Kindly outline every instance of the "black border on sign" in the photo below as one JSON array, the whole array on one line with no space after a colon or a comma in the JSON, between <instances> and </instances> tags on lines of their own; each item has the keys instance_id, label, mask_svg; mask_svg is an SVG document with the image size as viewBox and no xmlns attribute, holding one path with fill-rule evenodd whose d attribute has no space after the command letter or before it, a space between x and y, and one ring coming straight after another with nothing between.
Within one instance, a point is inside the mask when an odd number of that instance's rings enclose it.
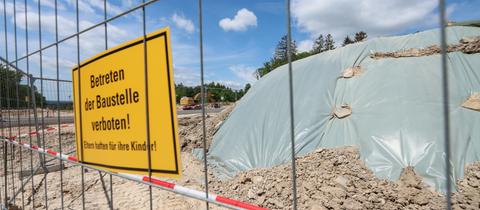
<instances>
[{"instance_id":1,"label":"black border on sign","mask_svg":"<svg viewBox=\"0 0 480 210\"><path fill-rule=\"evenodd\" d=\"M173 110L170 75L170 66L168 44L167 36L166 31L162 32L146 38L146 42L163 36L165 45L166 61L169 94L170 111L171 119L172 130L173 144L174 157L175 161L175 170L156 169L152 168L151 171L153 172L179 175L178 162L176 144L176 133L174 121ZM80 162L86 164L108 168L115 169L135 171L148 172L149 170L148 168L144 168L124 167L90 162L84 161L83 146L83 133L82 128L80 132L81 154L81 158ZM87 65L107 56L117 52L134 46L139 44L143 44L143 39L141 39L121 47L108 52L86 62L81 64L73 69L73 72ZM81 92L81 85L79 82L78 87L78 91ZM82 111L80 106L79 110L80 116ZM80 123L80 127L82 127L82 123ZM80 76L80 70L79 72L79 78ZM152 158L150 153L150 158ZM149 106L149 104L146 105Z\"/></svg>"},{"instance_id":2,"label":"black border on sign","mask_svg":"<svg viewBox=\"0 0 480 210\"><path fill-rule=\"evenodd\" d=\"M176 134L174 118L173 112L174 110L172 100L172 96L170 72L169 65L170 67L170 61L168 51L168 43L167 36L164 36L164 38L165 48L167 69L168 81L169 96L170 108L171 122L172 128L172 135L174 139L173 143L174 147L175 167L178 171L178 165L176 145Z\"/></svg>"}]
</instances>

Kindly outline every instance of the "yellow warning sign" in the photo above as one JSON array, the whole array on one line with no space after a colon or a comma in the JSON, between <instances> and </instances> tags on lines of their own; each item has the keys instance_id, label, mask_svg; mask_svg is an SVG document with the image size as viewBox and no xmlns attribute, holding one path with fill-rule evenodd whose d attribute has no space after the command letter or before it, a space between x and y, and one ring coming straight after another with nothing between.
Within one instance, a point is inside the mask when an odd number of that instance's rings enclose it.
<instances>
[{"instance_id":1,"label":"yellow warning sign","mask_svg":"<svg viewBox=\"0 0 480 210\"><path fill-rule=\"evenodd\" d=\"M150 168L154 176L179 177L181 172L177 128L176 110L169 29L165 28L147 35L145 41L143 37L131 41L101 53L81 63L79 67L75 67L72 72L74 97L75 120L77 151L77 158L81 162L113 171L142 174L148 174Z\"/></svg>"}]
</instances>

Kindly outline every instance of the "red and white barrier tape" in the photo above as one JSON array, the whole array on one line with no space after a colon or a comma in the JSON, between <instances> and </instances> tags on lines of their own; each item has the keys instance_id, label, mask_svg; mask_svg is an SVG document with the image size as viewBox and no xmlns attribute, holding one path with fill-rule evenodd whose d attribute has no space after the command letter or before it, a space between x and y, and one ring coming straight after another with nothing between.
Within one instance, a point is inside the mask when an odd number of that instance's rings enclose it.
<instances>
[{"instance_id":1,"label":"red and white barrier tape","mask_svg":"<svg viewBox=\"0 0 480 210\"><path fill-rule=\"evenodd\" d=\"M78 162L77 158L72 156L70 156L56 152L52 150L48 149L44 149L40 147L33 145L29 145L29 144L14 140L12 140L16 138L8 139L2 138L1 140L15 144L21 146L34 150L36 150L42 152L47 153L53 156L59 157L60 159L67 160L71 161Z\"/></svg>"},{"instance_id":2,"label":"red and white barrier tape","mask_svg":"<svg viewBox=\"0 0 480 210\"><path fill-rule=\"evenodd\" d=\"M205 192L187 188L176 184L160 180L152 177L137 175L122 173L116 173L128 178L142 182L148 182L161 187L168 188L175 192L188 195L194 198L203 199L207 198ZM266 208L259 207L248 203L231 199L217 195L209 193L207 200L210 201L217 202L231 206L244 209L257 210L265 210ZM34 145L31 145L14 140L16 137L9 139L1 138L1 140L31 149L50 154L64 160L70 160L68 161L78 162L77 158L75 157L59 153L49 149L44 149Z\"/></svg>"},{"instance_id":3,"label":"red and white barrier tape","mask_svg":"<svg viewBox=\"0 0 480 210\"><path fill-rule=\"evenodd\" d=\"M200 199L204 199L206 196L206 192L187 188L176 184L164 181L154 178L150 178L147 176L142 176L130 174L126 174L122 173L122 175L127 176L133 179L139 180L152 183L156 185L171 189L175 192L179 192L180 193L189 195L192 197ZM207 200L214 201L236 207L244 209L259 210L263 210L267 209L247 203L240 201L209 193Z\"/></svg>"},{"instance_id":4,"label":"red and white barrier tape","mask_svg":"<svg viewBox=\"0 0 480 210\"><path fill-rule=\"evenodd\" d=\"M40 134L52 132L59 129L52 127L45 127L47 128L37 131L33 131L29 133L25 133L18 136L18 137L22 138L30 136L35 136ZM62 128L69 127L73 127L73 124L62 124L60 127ZM17 138L17 136L12 136L11 139L13 139Z\"/></svg>"}]
</instances>

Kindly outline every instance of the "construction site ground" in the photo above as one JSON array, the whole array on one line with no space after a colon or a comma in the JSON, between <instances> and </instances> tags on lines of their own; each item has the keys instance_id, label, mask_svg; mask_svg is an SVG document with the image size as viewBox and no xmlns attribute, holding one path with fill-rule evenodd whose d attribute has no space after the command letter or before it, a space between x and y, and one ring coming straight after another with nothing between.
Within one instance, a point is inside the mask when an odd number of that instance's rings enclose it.
<instances>
[{"instance_id":1,"label":"construction site ground","mask_svg":"<svg viewBox=\"0 0 480 210\"><path fill-rule=\"evenodd\" d=\"M297 158L297 193L299 209L445 209L445 197L421 181L412 168L407 167L398 181L390 181L378 178L368 169L360 158L358 150L354 147L344 147L340 148L323 148ZM275 167L258 169L241 173L230 180L219 180L209 171L209 192L272 209L290 209L292 204L291 163L286 163ZM37 174L25 184L24 192L17 195L13 208L25 206L25 209L42 209L48 205L48 209L61 209L60 173L63 178L63 201L66 209L80 209L82 205L82 195L81 168L65 162L63 172L57 171ZM182 178L177 180L171 179L165 180L193 189L204 190L204 179L203 160L196 159L192 154L193 148L202 148L202 118L200 114L191 114L178 117L182 165ZM149 186L113 176L113 209L148 209L150 204L149 199ZM453 209L480 209L480 162L467 165L464 178L457 181L457 192L452 195ZM84 170L85 208L90 209L109 209L110 191L110 176L94 170ZM20 188L20 172L30 171L31 163L34 169L41 165L39 155L17 147L13 150L9 147L8 161L14 172L8 176L9 197ZM199 209L205 207L205 202L189 198L159 189L153 188L153 209ZM60 136L57 125L48 125L58 130L44 134L46 148L59 151L59 136L62 143L63 154L75 155L75 132L72 125L60 127ZM213 135L234 107L228 107L221 112L208 114L206 122L208 146L211 142ZM46 156L47 165L59 165L60 161ZM30 127L20 127L20 133L28 132ZM19 140L28 143L31 139L27 137ZM211 209L224 209L211 204ZM4 176L3 169L0 173L2 181ZM17 128L13 128L13 133L18 133ZM45 199L45 186L48 192ZM35 135L31 141L37 141ZM27 175L22 180L27 181Z\"/></svg>"}]
</instances>

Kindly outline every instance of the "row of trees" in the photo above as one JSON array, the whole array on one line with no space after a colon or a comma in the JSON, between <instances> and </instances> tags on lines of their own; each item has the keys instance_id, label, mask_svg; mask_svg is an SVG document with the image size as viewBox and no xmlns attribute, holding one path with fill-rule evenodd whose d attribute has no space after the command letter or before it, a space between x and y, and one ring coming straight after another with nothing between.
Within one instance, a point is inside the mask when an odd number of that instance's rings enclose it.
<instances>
[{"instance_id":1,"label":"row of trees","mask_svg":"<svg viewBox=\"0 0 480 210\"><path fill-rule=\"evenodd\" d=\"M368 35L365 32L361 31L356 33L355 34L353 39L351 39L349 35L346 36L342 44L342 46L346 46L346 45L358 42L360 42L366 39Z\"/></svg>"},{"instance_id":2,"label":"row of trees","mask_svg":"<svg viewBox=\"0 0 480 210\"><path fill-rule=\"evenodd\" d=\"M334 44L335 44L331 34L327 34L324 38L324 35L320 34L314 42L314 44L312 50L310 51L310 55L316 54L330 50L336 49L335 48Z\"/></svg>"},{"instance_id":3,"label":"row of trees","mask_svg":"<svg viewBox=\"0 0 480 210\"><path fill-rule=\"evenodd\" d=\"M234 90L222 84L212 82L205 85L207 91L214 101L220 102L221 101L230 102L234 102L244 96L249 89L250 89L251 85L247 83L243 89L239 90ZM175 84L176 98L176 102L179 103L181 98L186 96L187 97L193 97L201 92L201 87L200 85L192 87L190 86L186 86L181 83L179 84Z\"/></svg>"},{"instance_id":4,"label":"row of trees","mask_svg":"<svg viewBox=\"0 0 480 210\"><path fill-rule=\"evenodd\" d=\"M18 103L23 107L27 106L29 100L28 97L31 92L32 91L28 85L19 84L23 76L21 73L11 70L5 64L0 64L0 85L1 108L6 108L10 103L10 107L14 107L17 105L16 96L16 85L18 84L19 99ZM321 35L317 37L311 50L310 51L298 53L295 39L290 44L292 55L292 61L304 58L316 54L335 49L335 43L332 34ZM257 69L256 74L257 78L263 77L265 75L278 67L287 63L288 61L288 54L287 52L288 42L286 34L280 40L276 47L274 55L270 60L264 63L263 66ZM242 90L234 90L222 84L213 82L206 85L207 89L214 96L212 96L215 101L225 101L232 102L241 98L248 90L252 85L248 84ZM191 87L180 84L175 84L177 104L180 99L185 96L192 97L201 92L200 86ZM368 36L364 31L356 32L353 39L347 35L343 41L342 46L365 40ZM35 87L33 87L35 92L37 105L40 106L42 101L45 102L45 97L41 95ZM10 99L6 99L9 94Z\"/></svg>"},{"instance_id":5,"label":"row of trees","mask_svg":"<svg viewBox=\"0 0 480 210\"><path fill-rule=\"evenodd\" d=\"M20 72L17 72L3 64L0 64L0 108L4 109L9 107L12 108L17 108L17 102L20 107L27 108L29 101L29 97L32 93L32 89L28 85L20 84L23 76ZM33 89L35 96L37 107L41 107L42 102L45 102L45 97L41 95L34 85ZM18 84L18 102L17 99L17 94L16 90Z\"/></svg>"},{"instance_id":6,"label":"row of trees","mask_svg":"<svg viewBox=\"0 0 480 210\"><path fill-rule=\"evenodd\" d=\"M295 39L291 41L290 46L292 54L292 61L300 59L313 55L327 51L335 49L335 43L332 35L328 34L324 35L320 34L315 40L312 49L309 51L298 53ZM265 75L278 67L282 66L288 62L288 55L287 51L288 43L287 37L285 34L278 43L275 50L274 56L266 62L264 62L263 66L257 69L256 74L257 79ZM344 40L341 46L345 46L349 44L362 41L367 38L367 34L362 31L355 33L354 39L352 39L347 35Z\"/></svg>"},{"instance_id":7,"label":"row of trees","mask_svg":"<svg viewBox=\"0 0 480 210\"><path fill-rule=\"evenodd\" d=\"M20 84L24 75L9 68L5 64L0 64L0 109L6 109L7 107L16 108L18 103L20 107L27 107L30 100L28 96L32 94L32 90L28 85ZM222 84L213 82L205 85L209 94L214 101L220 101L233 102L241 98L249 90L251 86L250 84L246 84L244 88L240 90L234 90ZM175 84L176 98L177 103L179 103L180 99L185 96L192 97L201 92L201 86L190 87L181 84ZM46 101L46 98L40 94L37 88L33 85L33 90L35 94L37 107L41 107L42 103L44 107L52 106L56 106L57 102L52 102ZM71 102L62 102L61 106L71 105ZM18 102L17 99L17 94L16 90L18 84Z\"/></svg>"}]
</instances>

